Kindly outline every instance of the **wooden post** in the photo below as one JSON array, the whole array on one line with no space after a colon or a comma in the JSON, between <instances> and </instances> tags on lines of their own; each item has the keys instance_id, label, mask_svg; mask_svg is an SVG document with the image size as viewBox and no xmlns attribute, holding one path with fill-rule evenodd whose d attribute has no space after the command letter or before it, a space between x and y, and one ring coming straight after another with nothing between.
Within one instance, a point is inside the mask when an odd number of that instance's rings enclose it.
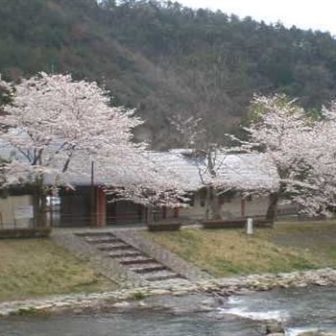
<instances>
[{"instance_id":1,"label":"wooden post","mask_svg":"<svg viewBox=\"0 0 336 336\"><path fill-rule=\"evenodd\" d=\"M91 164L91 207L90 205L91 225L93 227L95 227L97 223L96 222L96 196L94 182L94 161L92 161Z\"/></svg>"},{"instance_id":2,"label":"wooden post","mask_svg":"<svg viewBox=\"0 0 336 336\"><path fill-rule=\"evenodd\" d=\"M96 221L96 225L97 227L101 227L106 226L106 195L102 188L97 188L97 207L96 217L97 215Z\"/></svg>"}]
</instances>

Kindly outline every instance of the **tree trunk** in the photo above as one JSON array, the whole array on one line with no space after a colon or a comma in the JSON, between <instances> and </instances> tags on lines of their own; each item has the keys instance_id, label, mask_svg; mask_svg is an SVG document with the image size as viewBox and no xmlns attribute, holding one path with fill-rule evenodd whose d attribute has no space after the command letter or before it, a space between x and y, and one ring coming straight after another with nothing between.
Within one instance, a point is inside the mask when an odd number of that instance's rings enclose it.
<instances>
[{"instance_id":1,"label":"tree trunk","mask_svg":"<svg viewBox=\"0 0 336 336\"><path fill-rule=\"evenodd\" d=\"M217 191L212 186L208 186L210 187L207 187L207 196L206 200L207 202L207 208L206 219L210 219L210 215L211 215L211 219L216 220L221 219L220 207L219 203L219 199L217 193Z\"/></svg>"},{"instance_id":2,"label":"tree trunk","mask_svg":"<svg viewBox=\"0 0 336 336\"><path fill-rule=\"evenodd\" d=\"M272 221L272 223L274 223L276 216L277 212L277 208L279 199L279 192L274 192L270 194L269 199L269 203L266 215L266 219Z\"/></svg>"},{"instance_id":3,"label":"tree trunk","mask_svg":"<svg viewBox=\"0 0 336 336\"><path fill-rule=\"evenodd\" d=\"M149 204L146 208L146 225L150 225L153 222L152 217L152 208Z\"/></svg>"},{"instance_id":4,"label":"tree trunk","mask_svg":"<svg viewBox=\"0 0 336 336\"><path fill-rule=\"evenodd\" d=\"M40 227L45 227L47 226L46 205L46 196L44 190L43 183L43 179L37 179L34 187L33 202L33 210L34 216L35 226Z\"/></svg>"},{"instance_id":5,"label":"tree trunk","mask_svg":"<svg viewBox=\"0 0 336 336\"><path fill-rule=\"evenodd\" d=\"M206 191L205 204L205 219L208 220L210 219L210 196L209 187L206 187Z\"/></svg>"}]
</instances>

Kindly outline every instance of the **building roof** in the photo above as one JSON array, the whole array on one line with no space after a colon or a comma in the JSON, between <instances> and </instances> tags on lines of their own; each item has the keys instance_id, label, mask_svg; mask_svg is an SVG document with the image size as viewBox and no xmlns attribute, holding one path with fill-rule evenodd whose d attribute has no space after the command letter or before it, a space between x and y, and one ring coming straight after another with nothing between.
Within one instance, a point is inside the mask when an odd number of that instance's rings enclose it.
<instances>
[{"instance_id":1,"label":"building roof","mask_svg":"<svg viewBox=\"0 0 336 336\"><path fill-rule=\"evenodd\" d=\"M215 168L216 174L215 178L211 177L206 167L205 160L192 155L192 150L188 149L174 149L166 152L158 152L152 151L148 152L147 157L153 164L153 174L144 176L145 180L141 180L142 176L141 172L139 168L140 162L136 162L124 166L121 160L120 165L116 163L113 169L104 170L104 162L95 162L94 167L94 183L97 185L112 185L121 187L131 184L151 184L148 178L152 177L152 179L159 178L174 180L183 190L197 190L203 187L205 183L211 183L223 189L236 189L248 191L257 190L273 190L278 188L279 182L279 178L275 167L267 158L264 154L218 154ZM73 185L91 185L91 160L86 160L87 164L83 167L83 160L78 160L78 163L75 158L71 164L74 169L70 169L65 175L68 182ZM13 149L0 142L0 157L11 160ZM51 169L50 175L46 177L46 183L53 183L54 175ZM20 154L16 153L16 158L20 159ZM75 168L80 165L80 170ZM108 162L108 157L104 159Z\"/></svg>"},{"instance_id":2,"label":"building roof","mask_svg":"<svg viewBox=\"0 0 336 336\"><path fill-rule=\"evenodd\" d=\"M172 150L168 152L151 152L150 157L159 164L164 166L178 175L184 182L189 190L196 190L201 188L204 184L210 181L216 185L225 189L237 189L249 191L254 190L272 190L277 188L279 184L279 177L275 167L267 158L264 154L218 154L216 158L215 170L216 174L216 178L211 178L205 163L205 159L196 158L192 158L190 150Z\"/></svg>"}]
</instances>

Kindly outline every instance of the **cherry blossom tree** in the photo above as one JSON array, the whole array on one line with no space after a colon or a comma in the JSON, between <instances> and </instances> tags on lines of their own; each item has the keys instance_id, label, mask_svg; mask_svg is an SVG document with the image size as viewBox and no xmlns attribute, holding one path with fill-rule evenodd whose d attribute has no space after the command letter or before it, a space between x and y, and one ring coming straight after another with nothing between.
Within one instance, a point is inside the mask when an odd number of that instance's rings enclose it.
<instances>
[{"instance_id":1,"label":"cherry blossom tree","mask_svg":"<svg viewBox=\"0 0 336 336\"><path fill-rule=\"evenodd\" d=\"M170 194L169 201L173 202L173 195L178 186L175 179L163 178L163 173L146 156L146 144L132 142L132 130L143 122L134 115L134 110L127 110L122 107L111 107L109 93L101 88L94 82L74 81L70 75L51 75L42 73L29 79L24 79L13 89L12 103L4 107L5 114L0 116L1 132L2 155L6 154L8 161L3 168L4 181L2 188L10 185L28 183L34 186L35 194L35 217L38 223L42 223L45 203L46 186L70 185L76 175L87 174L91 161L97 162L100 167L101 183L107 187L116 186L125 197L145 200L149 189L159 200ZM147 202L155 201L153 195Z\"/></svg>"},{"instance_id":2,"label":"cherry blossom tree","mask_svg":"<svg viewBox=\"0 0 336 336\"><path fill-rule=\"evenodd\" d=\"M301 173L303 185L298 184L294 184L288 187L294 201L299 204L303 211L309 215L314 215L319 214L328 216L335 212L336 206L336 113L336 102L332 101L328 108L323 107L321 119L314 123L314 126L308 134L306 134L301 150L305 157L306 167Z\"/></svg>"},{"instance_id":3,"label":"cherry blossom tree","mask_svg":"<svg viewBox=\"0 0 336 336\"><path fill-rule=\"evenodd\" d=\"M280 197L288 197L293 201L298 201L316 189L316 185L312 184L312 177L309 179L310 174L315 170L317 172L316 158L320 155L322 142L326 145L325 139L320 138L321 143L317 146L314 142L314 136L317 135L317 126L319 123L309 118L304 110L296 104L294 100L289 100L285 95L275 95L270 97L256 96L252 103L253 116L250 125L244 129L247 134L248 141L244 141L238 140L240 145L239 149L250 153L252 152L264 153L269 161L276 167L279 178L279 187L270 194L270 201L266 217L273 221L275 217L278 203Z\"/></svg>"},{"instance_id":4,"label":"cherry blossom tree","mask_svg":"<svg viewBox=\"0 0 336 336\"><path fill-rule=\"evenodd\" d=\"M7 82L3 81L0 73L0 113L3 113L2 108L3 106L8 104L11 102L12 94L13 93L12 90L13 90L11 86Z\"/></svg>"}]
</instances>

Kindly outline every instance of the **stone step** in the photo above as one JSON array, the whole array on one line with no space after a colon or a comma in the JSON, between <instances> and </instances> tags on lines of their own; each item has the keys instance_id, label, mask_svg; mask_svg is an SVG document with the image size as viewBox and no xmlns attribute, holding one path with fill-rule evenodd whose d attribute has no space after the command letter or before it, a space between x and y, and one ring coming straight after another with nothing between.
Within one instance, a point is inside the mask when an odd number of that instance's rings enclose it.
<instances>
[{"instance_id":1,"label":"stone step","mask_svg":"<svg viewBox=\"0 0 336 336\"><path fill-rule=\"evenodd\" d=\"M113 236L111 237L115 236L111 233L109 232L101 232L97 231L99 232L88 232L78 233L75 235L82 237L97 237L108 236Z\"/></svg>"},{"instance_id":2,"label":"stone step","mask_svg":"<svg viewBox=\"0 0 336 336\"><path fill-rule=\"evenodd\" d=\"M168 269L164 266L158 263L150 263L152 264L139 265L130 267L129 269L134 272L141 274L148 273L157 272L166 270Z\"/></svg>"},{"instance_id":3,"label":"stone step","mask_svg":"<svg viewBox=\"0 0 336 336\"><path fill-rule=\"evenodd\" d=\"M146 255L132 246L108 232L86 232L87 233L76 234L82 238L87 242L95 246L99 250L106 253L109 257L114 259L130 271L141 274L144 279L151 282L160 281L172 281L187 280L160 263L153 258Z\"/></svg>"},{"instance_id":4,"label":"stone step","mask_svg":"<svg viewBox=\"0 0 336 336\"><path fill-rule=\"evenodd\" d=\"M135 257L142 256L141 252L137 251L130 247L129 251L125 250L117 250L112 252L108 254L111 258L116 258L131 257Z\"/></svg>"},{"instance_id":5,"label":"stone step","mask_svg":"<svg viewBox=\"0 0 336 336\"><path fill-rule=\"evenodd\" d=\"M151 282L158 281L176 280L185 279L183 278L177 274L169 271L165 272L163 272L152 275L146 275L145 278L146 280Z\"/></svg>"},{"instance_id":6,"label":"stone step","mask_svg":"<svg viewBox=\"0 0 336 336\"><path fill-rule=\"evenodd\" d=\"M152 258L142 255L138 256L132 257L125 257L119 260L118 260L121 264L126 265L135 265L150 264L155 263L155 260Z\"/></svg>"},{"instance_id":7,"label":"stone step","mask_svg":"<svg viewBox=\"0 0 336 336\"><path fill-rule=\"evenodd\" d=\"M116 242L120 243L123 242L119 239L115 237L111 236L103 236L101 237L86 237L85 240L90 243L94 244L109 243L116 243Z\"/></svg>"},{"instance_id":8,"label":"stone step","mask_svg":"<svg viewBox=\"0 0 336 336\"><path fill-rule=\"evenodd\" d=\"M117 250L130 249L130 248L134 250L134 248L133 247L122 242L118 242L114 243L107 243L97 244L96 246L99 250L104 251L108 251Z\"/></svg>"},{"instance_id":9,"label":"stone step","mask_svg":"<svg viewBox=\"0 0 336 336\"><path fill-rule=\"evenodd\" d=\"M132 247L123 243L118 243L120 244L102 244L96 247L100 250L103 251L123 250L128 250L137 251Z\"/></svg>"}]
</instances>

